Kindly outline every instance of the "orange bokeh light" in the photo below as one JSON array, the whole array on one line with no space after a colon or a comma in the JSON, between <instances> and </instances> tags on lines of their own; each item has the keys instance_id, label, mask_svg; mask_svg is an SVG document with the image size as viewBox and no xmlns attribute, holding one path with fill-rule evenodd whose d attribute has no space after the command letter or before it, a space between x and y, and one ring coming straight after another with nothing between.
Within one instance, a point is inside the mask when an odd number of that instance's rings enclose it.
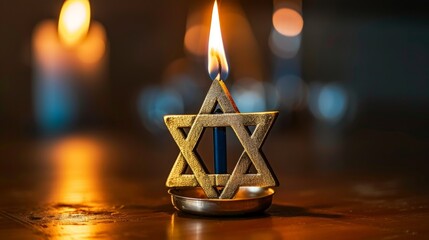
<instances>
[{"instance_id":1,"label":"orange bokeh light","mask_svg":"<svg viewBox=\"0 0 429 240\"><path fill-rule=\"evenodd\" d=\"M302 31L304 23L303 19L301 15L301 14L294 10L289 8L280 8L274 12L272 20L273 20L273 25L277 32L278 31L282 35L291 37L299 35Z\"/></svg>"},{"instance_id":2,"label":"orange bokeh light","mask_svg":"<svg viewBox=\"0 0 429 240\"><path fill-rule=\"evenodd\" d=\"M187 29L185 36L184 42L185 44L185 48L191 53L195 55L200 56L204 55L206 52L207 42L207 38L209 30L206 26L205 26L201 24L200 25L196 25L191 27Z\"/></svg>"},{"instance_id":3,"label":"orange bokeh light","mask_svg":"<svg viewBox=\"0 0 429 240\"><path fill-rule=\"evenodd\" d=\"M91 14L90 9L90 5L88 0L68 0L64 2L60 15L58 23L58 30L59 36L63 43L68 46L73 46L84 39L87 34L89 27Z\"/></svg>"},{"instance_id":4,"label":"orange bokeh light","mask_svg":"<svg viewBox=\"0 0 429 240\"><path fill-rule=\"evenodd\" d=\"M103 57L105 53L106 49L106 43L105 41L106 37L105 31L102 25L96 22L91 25L91 29L88 33L87 37L79 46L76 50L77 55L81 62L91 66L91 64L95 64L99 62Z\"/></svg>"}]
</instances>

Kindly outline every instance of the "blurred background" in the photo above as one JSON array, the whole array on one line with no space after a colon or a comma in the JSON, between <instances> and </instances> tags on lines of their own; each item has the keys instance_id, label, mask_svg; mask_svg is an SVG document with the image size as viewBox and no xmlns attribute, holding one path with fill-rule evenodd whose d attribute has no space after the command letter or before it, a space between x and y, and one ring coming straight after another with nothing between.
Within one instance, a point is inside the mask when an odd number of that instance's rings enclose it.
<instances>
[{"instance_id":1,"label":"blurred background","mask_svg":"<svg viewBox=\"0 0 429 240\"><path fill-rule=\"evenodd\" d=\"M342 171L346 169L381 172L390 170L415 174L423 173L428 166L429 110L429 10L424 1L369 1L263 0L221 0L220 5L221 25L230 72L226 83L242 112L280 110L280 116L266 144L266 153L275 168L296 169L311 169L315 171ZM163 123L163 114L197 113L211 82L207 72L207 46L212 4L210 0L181 1L91 0L91 27L98 26L100 31L93 34L101 40L82 48L80 63L71 64L55 57L44 60L56 43L48 43L46 19L57 23L63 0L11 1L0 0L0 138L3 145L0 149L4 167L12 159L24 154L26 161L32 161L30 153L26 154L20 144L27 142L31 145L46 141L55 141L71 134L89 133L99 136L104 141L122 142L114 145L128 154L128 147L139 153L128 158L151 165L146 159L148 155L166 162L161 173L166 177L178 151ZM242 149L232 135L228 137L232 152ZM125 166L123 172L138 171ZM165 154L164 148L172 150ZM83 146L92 146L83 141Z\"/></svg>"}]
</instances>

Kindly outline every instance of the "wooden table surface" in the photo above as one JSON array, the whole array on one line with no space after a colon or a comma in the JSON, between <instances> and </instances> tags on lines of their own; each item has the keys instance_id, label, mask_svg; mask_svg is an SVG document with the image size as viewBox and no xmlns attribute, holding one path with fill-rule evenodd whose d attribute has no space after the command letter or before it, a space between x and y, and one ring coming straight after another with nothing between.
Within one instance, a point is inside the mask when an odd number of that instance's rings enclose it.
<instances>
[{"instance_id":1,"label":"wooden table surface","mask_svg":"<svg viewBox=\"0 0 429 240\"><path fill-rule=\"evenodd\" d=\"M375 168L356 168L343 162L310 161L311 156L304 156L308 151L293 145L294 141L271 139L264 148L282 184L277 188L272 207L263 215L235 218L215 218L199 217L177 212L172 207L164 183L178 150L168 139L157 147L147 143L107 135L85 134L49 140L4 141L0 148L1 159L0 166L0 239L429 239L429 202L427 179L423 174L416 174L406 166L403 174L398 171L383 170L383 164L374 164ZM424 145L416 148L418 158L425 157ZM297 159L303 162L291 161L287 159Z\"/></svg>"}]
</instances>

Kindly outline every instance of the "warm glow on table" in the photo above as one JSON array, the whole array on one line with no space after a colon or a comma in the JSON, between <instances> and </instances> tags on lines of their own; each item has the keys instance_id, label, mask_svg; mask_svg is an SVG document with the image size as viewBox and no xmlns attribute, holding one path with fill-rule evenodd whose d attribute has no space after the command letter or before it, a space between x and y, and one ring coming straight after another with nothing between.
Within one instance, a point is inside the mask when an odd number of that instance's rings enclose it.
<instances>
[{"instance_id":1,"label":"warm glow on table","mask_svg":"<svg viewBox=\"0 0 429 240\"><path fill-rule=\"evenodd\" d=\"M85 204L102 200L100 185L100 168L102 163L103 151L102 145L97 141L89 138L77 137L72 137L63 139L51 147L48 154L52 165L53 165L56 173L55 179L55 183L52 189L50 200L53 202L57 202L65 204Z\"/></svg>"}]
</instances>

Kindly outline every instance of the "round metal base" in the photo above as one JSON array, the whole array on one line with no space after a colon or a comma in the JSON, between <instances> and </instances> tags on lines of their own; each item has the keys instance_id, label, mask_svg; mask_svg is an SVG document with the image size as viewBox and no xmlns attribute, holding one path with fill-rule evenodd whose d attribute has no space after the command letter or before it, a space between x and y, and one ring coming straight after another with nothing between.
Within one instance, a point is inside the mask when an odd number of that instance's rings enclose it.
<instances>
[{"instance_id":1,"label":"round metal base","mask_svg":"<svg viewBox=\"0 0 429 240\"><path fill-rule=\"evenodd\" d=\"M208 199L205 195L204 191L198 187L193 188L179 189L170 189L168 192L171 196L172 203L175 208L181 211L192 214L208 216L236 216L240 215L261 213L271 206L274 191L272 188L252 187L240 187L238 191L233 199Z\"/></svg>"}]
</instances>

